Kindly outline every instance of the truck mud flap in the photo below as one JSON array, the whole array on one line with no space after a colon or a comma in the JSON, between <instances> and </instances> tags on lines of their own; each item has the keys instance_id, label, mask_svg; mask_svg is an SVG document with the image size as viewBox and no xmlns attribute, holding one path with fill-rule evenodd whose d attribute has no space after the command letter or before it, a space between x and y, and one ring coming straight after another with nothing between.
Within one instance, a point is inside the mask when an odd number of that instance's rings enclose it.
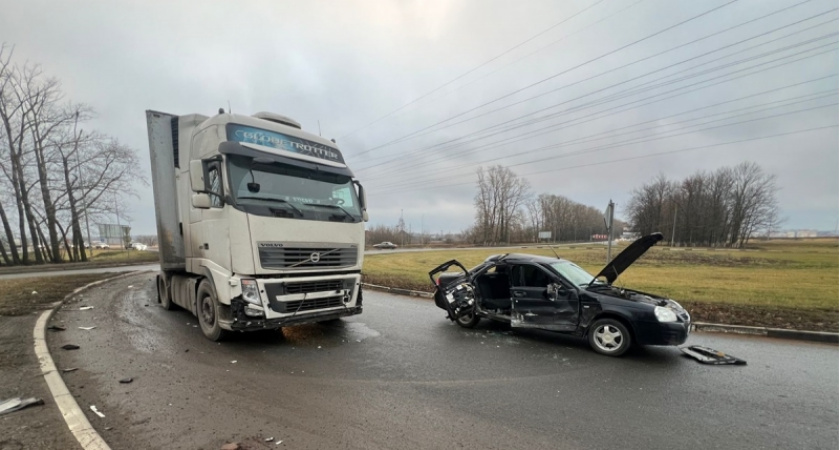
<instances>
[{"instance_id":1,"label":"truck mud flap","mask_svg":"<svg viewBox=\"0 0 840 450\"><path fill-rule=\"evenodd\" d=\"M687 356L693 358L699 362L704 364L717 365L747 365L746 361L741 359L707 347L696 345L692 346L680 347L680 350Z\"/></svg>"}]
</instances>

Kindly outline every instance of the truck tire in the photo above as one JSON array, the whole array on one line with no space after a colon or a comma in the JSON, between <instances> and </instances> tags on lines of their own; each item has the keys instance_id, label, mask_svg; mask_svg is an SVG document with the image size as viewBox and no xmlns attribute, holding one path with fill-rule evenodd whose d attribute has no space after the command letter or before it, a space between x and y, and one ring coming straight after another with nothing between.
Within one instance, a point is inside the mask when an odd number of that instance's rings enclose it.
<instances>
[{"instance_id":1,"label":"truck tire","mask_svg":"<svg viewBox=\"0 0 840 450\"><path fill-rule=\"evenodd\" d=\"M158 275L157 278L157 289L158 301L165 310L174 310L176 305L172 302L170 290L167 288L165 277Z\"/></svg>"},{"instance_id":2,"label":"truck tire","mask_svg":"<svg viewBox=\"0 0 840 450\"><path fill-rule=\"evenodd\" d=\"M220 307L212 284L206 278L200 282L197 292L197 304L196 312L201 330L205 337L212 341L217 342L223 340L228 334L227 330L222 329L219 322Z\"/></svg>"}]
</instances>

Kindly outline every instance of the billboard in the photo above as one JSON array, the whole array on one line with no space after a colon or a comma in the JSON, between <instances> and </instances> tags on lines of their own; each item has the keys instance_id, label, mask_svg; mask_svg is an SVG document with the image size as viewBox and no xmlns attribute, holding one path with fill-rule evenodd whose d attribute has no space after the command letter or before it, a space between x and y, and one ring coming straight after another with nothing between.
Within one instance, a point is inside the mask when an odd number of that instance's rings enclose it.
<instances>
[{"instance_id":1,"label":"billboard","mask_svg":"<svg viewBox=\"0 0 840 450\"><path fill-rule=\"evenodd\" d=\"M100 241L110 244L123 245L129 244L131 240L130 230L131 230L130 226L114 224L97 224L99 228Z\"/></svg>"}]
</instances>

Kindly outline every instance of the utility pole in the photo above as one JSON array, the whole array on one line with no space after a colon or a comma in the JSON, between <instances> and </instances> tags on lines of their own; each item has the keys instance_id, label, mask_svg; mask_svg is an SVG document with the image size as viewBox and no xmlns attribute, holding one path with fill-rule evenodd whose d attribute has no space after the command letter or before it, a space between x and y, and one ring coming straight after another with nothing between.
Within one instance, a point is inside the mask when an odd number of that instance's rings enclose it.
<instances>
[{"instance_id":1,"label":"utility pole","mask_svg":"<svg viewBox=\"0 0 840 450\"><path fill-rule=\"evenodd\" d=\"M672 231L671 247L674 247L675 239L675 232L677 216L677 208L675 204L674 209L674 217Z\"/></svg>"},{"instance_id":2,"label":"utility pole","mask_svg":"<svg viewBox=\"0 0 840 450\"><path fill-rule=\"evenodd\" d=\"M616 206L610 198L610 200L604 215L604 219L607 230L607 265L611 260L611 251L613 235L614 206Z\"/></svg>"}]
</instances>

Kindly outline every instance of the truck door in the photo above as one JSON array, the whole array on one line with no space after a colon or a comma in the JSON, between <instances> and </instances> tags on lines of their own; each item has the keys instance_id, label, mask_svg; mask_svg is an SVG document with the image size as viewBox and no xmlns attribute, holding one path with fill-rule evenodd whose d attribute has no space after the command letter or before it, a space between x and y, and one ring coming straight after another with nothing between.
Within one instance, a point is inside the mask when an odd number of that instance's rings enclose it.
<instances>
[{"instance_id":1,"label":"truck door","mask_svg":"<svg viewBox=\"0 0 840 450\"><path fill-rule=\"evenodd\" d=\"M534 264L521 264L513 266L511 273L511 288L512 306L511 327L538 328L557 331L572 331L576 329L579 316L578 309L579 304L576 291L562 286L556 277L538 265Z\"/></svg>"}]
</instances>

